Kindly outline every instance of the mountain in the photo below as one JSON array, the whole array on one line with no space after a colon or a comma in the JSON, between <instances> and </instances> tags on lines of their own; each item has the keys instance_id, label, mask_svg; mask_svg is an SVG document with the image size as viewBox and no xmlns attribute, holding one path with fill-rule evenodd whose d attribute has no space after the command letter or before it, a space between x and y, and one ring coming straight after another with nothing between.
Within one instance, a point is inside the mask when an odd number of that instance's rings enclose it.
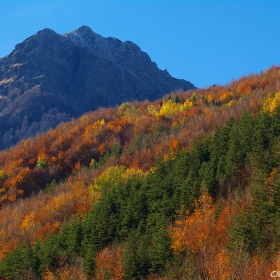
<instances>
[{"instance_id":1,"label":"mountain","mask_svg":"<svg viewBox=\"0 0 280 280\"><path fill-rule=\"evenodd\" d=\"M11 145L22 139L42 133L62 122L78 116L101 107L115 106L126 101L139 100L155 100L160 98L164 95L179 89L186 90L194 88L193 84L185 80L173 78L166 70L160 70L155 63L151 61L150 57L135 44L129 41L123 42L113 37L105 38L95 33L88 26L83 26L76 30L66 34L60 35L49 29L45 29L35 34L16 46L12 53L0 60L0 148L2 149Z\"/></svg>"}]
</instances>

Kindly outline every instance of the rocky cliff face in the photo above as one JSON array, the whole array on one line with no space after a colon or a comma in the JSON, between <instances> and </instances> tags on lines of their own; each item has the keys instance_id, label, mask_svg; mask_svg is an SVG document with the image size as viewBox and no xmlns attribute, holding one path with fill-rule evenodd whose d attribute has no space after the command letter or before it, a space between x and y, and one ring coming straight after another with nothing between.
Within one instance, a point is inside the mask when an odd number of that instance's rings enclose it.
<instances>
[{"instance_id":1,"label":"rocky cliff face","mask_svg":"<svg viewBox=\"0 0 280 280\"><path fill-rule=\"evenodd\" d=\"M45 131L55 126L60 122L69 120L82 114L100 107L114 106L126 101L150 99L155 100L172 91L179 89L185 90L195 88L190 82L171 77L167 71L160 70L147 54L143 52L137 45L129 41L123 42L114 38L105 38L93 32L89 27L84 26L68 34L60 35L49 29L45 29L37 33L16 46L13 52L0 60L0 148L2 149L22 139Z\"/></svg>"}]
</instances>

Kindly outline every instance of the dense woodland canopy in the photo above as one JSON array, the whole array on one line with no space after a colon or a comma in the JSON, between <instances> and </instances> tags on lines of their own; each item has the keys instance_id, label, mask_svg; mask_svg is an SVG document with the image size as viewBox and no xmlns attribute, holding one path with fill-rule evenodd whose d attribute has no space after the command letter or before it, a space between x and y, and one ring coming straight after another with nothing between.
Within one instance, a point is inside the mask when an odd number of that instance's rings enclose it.
<instances>
[{"instance_id":1,"label":"dense woodland canopy","mask_svg":"<svg viewBox=\"0 0 280 280\"><path fill-rule=\"evenodd\" d=\"M116 108L102 108L69 123L65 123L41 136L24 141L14 147L0 152L0 275L1 279L267 279L271 272L279 269L280 229L280 67L273 67L260 74L253 74L224 86L216 86L184 92L174 92L155 102L144 102L124 103Z\"/></svg>"}]
</instances>

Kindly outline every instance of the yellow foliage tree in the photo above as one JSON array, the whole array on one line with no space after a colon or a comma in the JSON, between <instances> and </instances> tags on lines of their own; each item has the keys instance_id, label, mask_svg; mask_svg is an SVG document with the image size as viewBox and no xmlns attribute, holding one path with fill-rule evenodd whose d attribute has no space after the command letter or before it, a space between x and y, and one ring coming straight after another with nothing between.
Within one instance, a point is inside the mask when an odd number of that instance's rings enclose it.
<instances>
[{"instance_id":1,"label":"yellow foliage tree","mask_svg":"<svg viewBox=\"0 0 280 280\"><path fill-rule=\"evenodd\" d=\"M180 105L179 109L180 111L184 111L193 107L193 102L188 100L187 100L181 105Z\"/></svg>"},{"instance_id":2,"label":"yellow foliage tree","mask_svg":"<svg viewBox=\"0 0 280 280\"><path fill-rule=\"evenodd\" d=\"M132 115L140 115L140 111L130 102L124 102L118 107L117 111L117 115L121 118L126 118Z\"/></svg>"},{"instance_id":3,"label":"yellow foliage tree","mask_svg":"<svg viewBox=\"0 0 280 280\"><path fill-rule=\"evenodd\" d=\"M153 104L149 104L147 107L147 110L148 114L152 115L153 116L157 116L158 114L158 112L156 108Z\"/></svg>"},{"instance_id":4,"label":"yellow foliage tree","mask_svg":"<svg viewBox=\"0 0 280 280\"><path fill-rule=\"evenodd\" d=\"M225 92L220 96L219 100L223 103L227 103L231 101L233 97L233 93L231 92Z\"/></svg>"},{"instance_id":5,"label":"yellow foliage tree","mask_svg":"<svg viewBox=\"0 0 280 280\"><path fill-rule=\"evenodd\" d=\"M269 97L264 101L263 106L263 110L264 112L268 112L273 115L274 113L275 115L275 110L280 104L280 92L278 92L273 96Z\"/></svg>"},{"instance_id":6,"label":"yellow foliage tree","mask_svg":"<svg viewBox=\"0 0 280 280\"><path fill-rule=\"evenodd\" d=\"M164 115L164 114L168 115L172 115L178 110L178 106L177 106L176 102L171 99L170 99L164 103L163 104L159 112L159 115Z\"/></svg>"},{"instance_id":7,"label":"yellow foliage tree","mask_svg":"<svg viewBox=\"0 0 280 280\"><path fill-rule=\"evenodd\" d=\"M193 107L193 102L189 100L186 100L183 104L177 103L171 99L167 100L169 101L164 102L158 114L159 115L172 115L177 112L182 112ZM148 109L151 110L153 112L152 110L153 108Z\"/></svg>"},{"instance_id":8,"label":"yellow foliage tree","mask_svg":"<svg viewBox=\"0 0 280 280\"><path fill-rule=\"evenodd\" d=\"M29 215L25 216L25 217L21 225L21 228L25 230L27 230L31 227L34 226L35 220L35 215L32 211Z\"/></svg>"},{"instance_id":9,"label":"yellow foliage tree","mask_svg":"<svg viewBox=\"0 0 280 280\"><path fill-rule=\"evenodd\" d=\"M90 185L90 191L93 196L97 198L101 195L100 194L101 189L108 189L114 187L118 186L117 185L126 183L129 180L136 180L145 176L144 172L142 170L136 169L130 168L132 169L127 169L123 166L113 166L115 167L110 167L103 172L100 176L95 179L94 184Z\"/></svg>"}]
</instances>

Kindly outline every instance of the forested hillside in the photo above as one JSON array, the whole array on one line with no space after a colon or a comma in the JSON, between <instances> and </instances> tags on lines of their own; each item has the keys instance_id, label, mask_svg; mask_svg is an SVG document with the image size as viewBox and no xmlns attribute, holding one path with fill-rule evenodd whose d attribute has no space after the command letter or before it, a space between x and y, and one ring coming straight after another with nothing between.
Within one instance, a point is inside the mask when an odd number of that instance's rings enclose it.
<instances>
[{"instance_id":1,"label":"forested hillside","mask_svg":"<svg viewBox=\"0 0 280 280\"><path fill-rule=\"evenodd\" d=\"M280 67L273 67L258 75L244 77L225 86L216 86L184 92L173 92L162 99L154 102L127 102L116 108L98 110L85 115L78 120L63 124L41 136L21 142L15 147L0 153L0 234L0 276L4 279L268 279L271 272L279 269L278 253L280 246Z\"/></svg>"}]
</instances>

